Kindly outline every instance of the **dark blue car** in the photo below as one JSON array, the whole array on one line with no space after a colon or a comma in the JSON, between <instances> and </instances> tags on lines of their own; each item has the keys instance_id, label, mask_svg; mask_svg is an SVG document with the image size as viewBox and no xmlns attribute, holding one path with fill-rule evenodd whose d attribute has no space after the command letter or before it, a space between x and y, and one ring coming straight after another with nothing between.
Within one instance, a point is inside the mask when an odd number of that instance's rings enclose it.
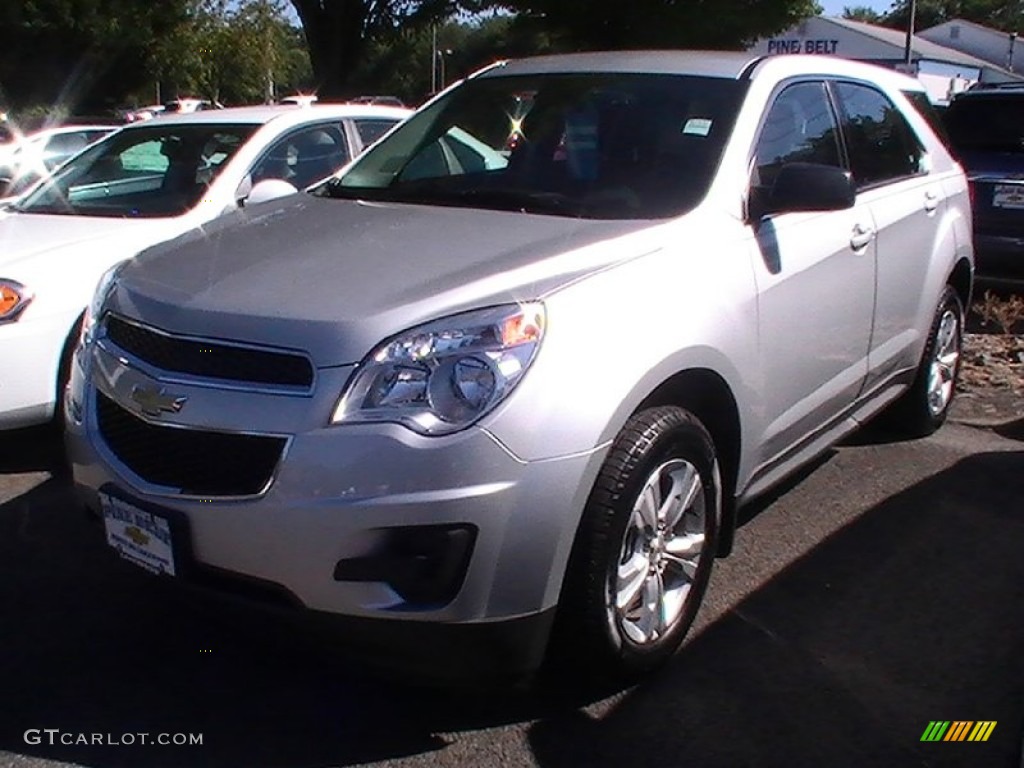
<instances>
[{"instance_id":1,"label":"dark blue car","mask_svg":"<svg viewBox=\"0 0 1024 768\"><path fill-rule=\"evenodd\" d=\"M946 123L953 148L968 174L971 186L973 208L975 253L979 278L996 282L1014 282L1024 285L1024 84L1004 87L971 90L957 97L946 112Z\"/></svg>"}]
</instances>

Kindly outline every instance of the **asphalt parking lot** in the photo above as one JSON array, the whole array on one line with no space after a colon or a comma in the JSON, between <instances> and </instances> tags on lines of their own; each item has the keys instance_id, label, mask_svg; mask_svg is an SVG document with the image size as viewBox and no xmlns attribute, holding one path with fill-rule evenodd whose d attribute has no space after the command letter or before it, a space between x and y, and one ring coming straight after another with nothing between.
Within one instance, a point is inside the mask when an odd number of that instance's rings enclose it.
<instances>
[{"instance_id":1,"label":"asphalt parking lot","mask_svg":"<svg viewBox=\"0 0 1024 768\"><path fill-rule=\"evenodd\" d=\"M1024 692L1024 429L989 431L951 424L927 440L895 443L867 434L838 449L747 515L733 558L720 562L696 629L668 671L643 685L614 695L571 693L552 684L533 693L428 689L363 674L357 665L296 641L263 635L258 628L233 626L170 596L154 579L111 557L95 527L76 509L66 481L53 476L60 445L44 432L23 433L0 445L0 766L177 766L316 767L373 764L389 766L880 766L1020 766ZM202 746L27 743L28 729L73 734L201 733ZM933 721L996 721L986 743L921 742L926 726Z\"/></svg>"}]
</instances>

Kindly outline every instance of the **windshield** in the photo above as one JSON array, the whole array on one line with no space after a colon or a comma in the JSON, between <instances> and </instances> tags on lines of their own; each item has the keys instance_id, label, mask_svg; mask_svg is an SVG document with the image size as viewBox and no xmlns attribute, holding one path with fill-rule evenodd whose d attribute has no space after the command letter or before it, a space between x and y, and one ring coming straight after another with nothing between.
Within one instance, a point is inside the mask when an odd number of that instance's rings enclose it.
<instances>
[{"instance_id":1,"label":"windshield","mask_svg":"<svg viewBox=\"0 0 1024 768\"><path fill-rule=\"evenodd\" d=\"M315 192L319 195L438 205L450 205L591 218L658 218L676 215L694 206L706 193L737 112L746 85L731 80L665 75L605 73L487 77L471 80L421 111L360 159L341 178L332 180Z\"/></svg>"},{"instance_id":2,"label":"windshield","mask_svg":"<svg viewBox=\"0 0 1024 768\"><path fill-rule=\"evenodd\" d=\"M74 158L23 199L15 208L21 212L114 217L168 217L182 214L195 206L227 161L256 129L256 125L205 124L201 125L157 125L121 131Z\"/></svg>"},{"instance_id":3,"label":"windshield","mask_svg":"<svg viewBox=\"0 0 1024 768\"><path fill-rule=\"evenodd\" d=\"M946 123L953 146L960 152L975 151L1018 153L1024 152L1024 99L1019 95L993 95L963 96L954 100L945 114Z\"/></svg>"}]
</instances>

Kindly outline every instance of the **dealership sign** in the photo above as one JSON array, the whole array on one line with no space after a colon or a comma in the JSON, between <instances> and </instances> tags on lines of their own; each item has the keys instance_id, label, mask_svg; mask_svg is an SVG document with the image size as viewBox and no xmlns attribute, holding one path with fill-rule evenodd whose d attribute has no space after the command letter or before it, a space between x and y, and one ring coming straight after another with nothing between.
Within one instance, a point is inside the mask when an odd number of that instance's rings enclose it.
<instances>
[{"instance_id":1,"label":"dealership sign","mask_svg":"<svg viewBox=\"0 0 1024 768\"><path fill-rule=\"evenodd\" d=\"M778 38L767 40L767 53L772 54L796 54L800 53L813 54L837 54L839 39L820 39Z\"/></svg>"}]
</instances>

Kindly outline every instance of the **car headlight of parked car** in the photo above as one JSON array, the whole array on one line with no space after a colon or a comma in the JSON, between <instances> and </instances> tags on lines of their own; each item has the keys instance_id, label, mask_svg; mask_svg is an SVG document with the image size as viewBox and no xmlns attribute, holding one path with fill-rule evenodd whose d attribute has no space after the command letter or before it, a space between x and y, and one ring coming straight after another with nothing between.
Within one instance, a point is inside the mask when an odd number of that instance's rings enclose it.
<instances>
[{"instance_id":1,"label":"car headlight of parked car","mask_svg":"<svg viewBox=\"0 0 1024 768\"><path fill-rule=\"evenodd\" d=\"M16 320L33 298L32 292L25 286L15 281L7 279L0 279L0 323Z\"/></svg>"},{"instance_id":2,"label":"car headlight of parked car","mask_svg":"<svg viewBox=\"0 0 1024 768\"><path fill-rule=\"evenodd\" d=\"M90 343L93 339L103 305L116 283L117 277L128 261L122 261L106 270L101 276L98 282L92 298L85 311L80 338L80 344L84 346Z\"/></svg>"},{"instance_id":3,"label":"car headlight of parked car","mask_svg":"<svg viewBox=\"0 0 1024 768\"><path fill-rule=\"evenodd\" d=\"M406 331L377 347L360 366L339 402L332 417L332 423L398 422L423 435L444 435L468 427L490 411L510 393L533 361L544 334L546 315L540 302L500 306L451 316Z\"/></svg>"}]
</instances>

